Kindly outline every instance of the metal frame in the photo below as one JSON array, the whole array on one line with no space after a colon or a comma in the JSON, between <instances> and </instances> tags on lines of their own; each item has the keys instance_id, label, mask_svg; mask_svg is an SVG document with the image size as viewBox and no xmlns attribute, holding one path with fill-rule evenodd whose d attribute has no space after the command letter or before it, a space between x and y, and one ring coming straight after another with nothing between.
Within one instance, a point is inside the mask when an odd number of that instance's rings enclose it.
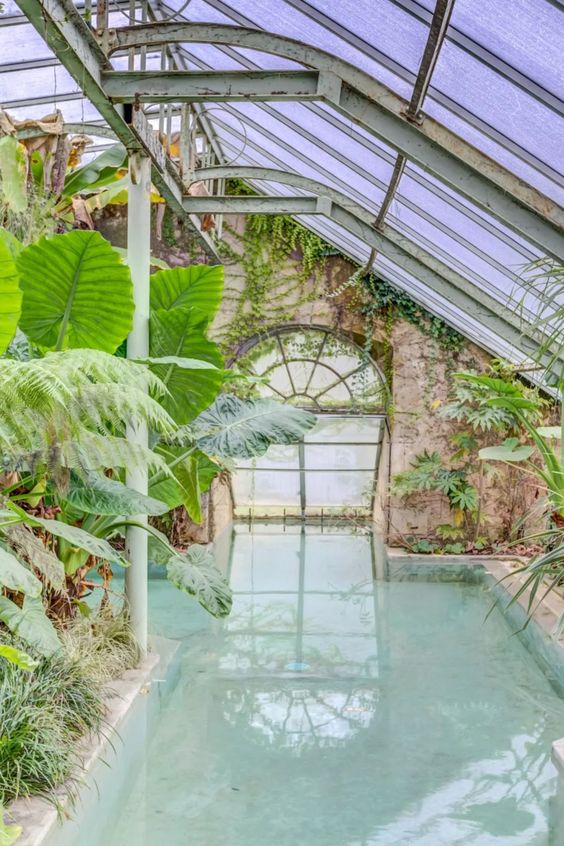
<instances>
[{"instance_id":1,"label":"metal frame","mask_svg":"<svg viewBox=\"0 0 564 846\"><path fill-rule=\"evenodd\" d=\"M402 98L364 72L333 56L301 42L251 28L217 24L165 23L116 29L109 37L108 56L120 49L175 42L228 44L278 55L316 70L307 77L301 77L301 83L307 89L303 97L313 99L312 88L317 85L316 98L325 102L424 168L551 255L557 257L564 253L564 213L557 203L529 185L430 117L417 124L406 116L407 104ZM238 71L227 74L218 71L205 74L208 102L241 98L259 101L284 98L286 89L292 91L292 99L297 99L295 72ZM158 71L149 83L153 102L172 97L179 101L203 98L203 89L198 87L198 78L188 71L167 79L167 85L160 84ZM108 78L113 94L121 99L135 98L136 86L149 84L148 78L130 77L128 72L116 72Z\"/></svg>"},{"instance_id":2,"label":"metal frame","mask_svg":"<svg viewBox=\"0 0 564 846\"><path fill-rule=\"evenodd\" d=\"M529 358L538 350L538 341L524 332L519 316L477 286L389 226L385 225L377 231L373 226L373 215L351 199L323 183L293 173L258 167L234 166L222 166L197 170L197 179L238 178L248 181L267 181L292 186L308 192L315 196L298 198L233 196L184 199L185 208L190 211L200 202L207 213L221 210L224 214L257 213L283 214L292 208L292 203L299 203L302 214L322 214L350 232L412 274L447 300L476 318L493 332L501 336Z\"/></svg>"},{"instance_id":3,"label":"metal frame","mask_svg":"<svg viewBox=\"0 0 564 846\"><path fill-rule=\"evenodd\" d=\"M475 128L486 137L511 151L513 155L549 179L561 180L560 174L544 162L438 89L431 87L429 96L442 107ZM416 76L412 71L341 25L319 10L313 8L304 0L284 0L289 4L336 35L345 42L390 71L407 84L414 85ZM451 41L479 59L486 65L555 111L562 113L564 105L561 100L470 39L449 26L446 40ZM412 0L390 0L429 25L434 14ZM206 3L242 25L255 26L254 22L235 12L220 0L206 0ZM419 10L419 15L414 13L414 6Z\"/></svg>"},{"instance_id":4,"label":"metal frame","mask_svg":"<svg viewBox=\"0 0 564 846\"><path fill-rule=\"evenodd\" d=\"M186 214L182 205L182 182L179 174L140 109L123 110L121 114L107 97L101 85L103 69L106 65L106 57L87 25L70 0L17 0L19 7L54 52L62 64L76 81L84 94L97 109L130 153L142 153L151 159L153 182L174 211L184 220L212 261L219 263L220 259L217 249L211 238L201 230L198 216Z\"/></svg>"}]
</instances>

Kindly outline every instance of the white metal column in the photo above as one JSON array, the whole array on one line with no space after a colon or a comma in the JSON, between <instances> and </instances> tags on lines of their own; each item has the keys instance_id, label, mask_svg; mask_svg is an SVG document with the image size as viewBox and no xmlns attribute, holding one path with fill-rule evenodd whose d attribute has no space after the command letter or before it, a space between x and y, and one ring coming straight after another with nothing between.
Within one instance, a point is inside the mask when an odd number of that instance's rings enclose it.
<instances>
[{"instance_id":1,"label":"white metal column","mask_svg":"<svg viewBox=\"0 0 564 846\"><path fill-rule=\"evenodd\" d=\"M128 264L132 275L135 307L132 329L127 340L127 356L132 359L146 358L149 353L150 254L151 218L150 196L151 184L151 163L149 158L134 153L129 159L128 219L127 236ZM129 606L133 631L143 653L147 650L148 594L148 534L143 528L129 526L126 533L126 555L131 563L125 574L125 588ZM147 469L139 467L128 469L126 480L129 487L146 494L148 480ZM148 432L145 424L128 427L127 434L128 440L148 446ZM147 523L146 514L133 518L140 523Z\"/></svg>"}]
</instances>

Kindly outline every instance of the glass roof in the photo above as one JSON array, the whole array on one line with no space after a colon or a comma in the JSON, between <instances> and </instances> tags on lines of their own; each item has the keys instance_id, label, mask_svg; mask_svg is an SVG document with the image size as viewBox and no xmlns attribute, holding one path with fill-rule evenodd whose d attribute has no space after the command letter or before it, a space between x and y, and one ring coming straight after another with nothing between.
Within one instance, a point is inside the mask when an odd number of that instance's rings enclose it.
<instances>
[{"instance_id":1,"label":"glass roof","mask_svg":"<svg viewBox=\"0 0 564 846\"><path fill-rule=\"evenodd\" d=\"M427 86L422 111L550 198L564 205L564 178L561 165L564 122L562 45L564 41L564 4L556 0L455 0L446 35ZM352 64L409 101L424 57L435 0L240 0L170 0L141 7L115 0L109 3L109 26L127 26L133 7L137 21L145 13L148 19L230 24L257 28L306 42ZM273 168L309 177L345 194L376 217L386 195L397 157L394 149L326 104L319 102L227 102L202 105L224 163ZM542 256L537 247L420 166L408 160L384 220L392 230L436 258L478 290L503 305L524 299L525 317L537 313L539 302L530 292L525 296L522 280L525 265ZM0 20L0 103L14 118L39 117L58 107L68 123L102 122L98 111L81 95L81 87L59 63L36 30L22 14L15 0L5 0ZM483 324L479 302L471 315L382 254L376 255L376 271L491 352L522 362L524 354ZM173 68L195 70L285 70L301 67L294 62L254 50L218 45L185 43L170 48ZM367 260L371 249L362 239L330 218L304 215L300 220L359 263ZM278 183L253 182L257 190L274 195L296 195L304 192ZM146 49L146 69L160 67L160 52ZM127 57L119 54L111 59L114 69L126 69ZM111 142L101 138L97 149Z\"/></svg>"}]
</instances>

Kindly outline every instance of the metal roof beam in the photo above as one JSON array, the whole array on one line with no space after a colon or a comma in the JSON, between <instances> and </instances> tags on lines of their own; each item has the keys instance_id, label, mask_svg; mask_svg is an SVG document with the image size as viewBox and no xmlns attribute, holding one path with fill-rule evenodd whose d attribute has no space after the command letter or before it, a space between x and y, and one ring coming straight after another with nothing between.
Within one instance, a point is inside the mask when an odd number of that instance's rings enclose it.
<instances>
[{"instance_id":1,"label":"metal roof beam","mask_svg":"<svg viewBox=\"0 0 564 846\"><path fill-rule=\"evenodd\" d=\"M229 44L279 55L319 71L318 89L320 98L376 136L502 221L526 239L536 244L547 254L559 258L564 254L564 211L553 201L428 116L419 124L406 117L407 103L384 85L357 68L323 51L301 42L251 28L217 24L165 23L116 29L110 36L110 53L128 47L176 42L191 42L215 44ZM230 99L227 86L222 88L220 71L207 100ZM255 93L246 89L245 99L264 99L273 80L258 85ZM281 87L285 75L280 72Z\"/></svg>"},{"instance_id":2,"label":"metal roof beam","mask_svg":"<svg viewBox=\"0 0 564 846\"><path fill-rule=\"evenodd\" d=\"M270 208L272 213L279 213L278 209L285 203L308 201L311 208L305 214L322 214L410 273L446 300L477 320L490 330L518 349L529 359L538 353L538 342L527 331L519 317L510 309L436 258L424 249L386 224L379 231L372 227L373 214L348 197L322 183L300 175L268 168L239 166L222 166L198 169L195 176L198 180L238 178L248 181L265 181L288 185L311 193L316 197L267 197L263 210ZM248 197L231 196L212 199L218 204L209 206L216 212L233 213L256 207L251 203L243 203ZM316 200L314 212L312 200Z\"/></svg>"},{"instance_id":3,"label":"metal roof beam","mask_svg":"<svg viewBox=\"0 0 564 846\"><path fill-rule=\"evenodd\" d=\"M242 101L289 101L323 99L319 86L321 74L316 71L213 71L209 72L185 70L149 71L104 71L101 76L102 86L107 96L115 103L221 102Z\"/></svg>"},{"instance_id":4,"label":"metal roof beam","mask_svg":"<svg viewBox=\"0 0 564 846\"><path fill-rule=\"evenodd\" d=\"M141 152L152 159L152 179L156 187L175 213L179 214L194 234L205 251L213 261L220 262L219 254L211 238L201 230L199 219L193 215L187 215L182 206L182 182L141 110L131 110L131 119L129 123L108 99L101 85L102 69L107 65L107 60L92 33L70 0L17 0L18 6L58 57L61 63L65 67L129 152Z\"/></svg>"},{"instance_id":5,"label":"metal roof beam","mask_svg":"<svg viewBox=\"0 0 564 846\"><path fill-rule=\"evenodd\" d=\"M430 85L431 80L442 45L445 39L455 0L438 0L430 23L428 36L410 101L406 112L406 116L417 121L421 120L421 110ZM403 154L398 154L386 193L374 224L377 228L383 224L390 207L404 171L407 160Z\"/></svg>"}]
</instances>

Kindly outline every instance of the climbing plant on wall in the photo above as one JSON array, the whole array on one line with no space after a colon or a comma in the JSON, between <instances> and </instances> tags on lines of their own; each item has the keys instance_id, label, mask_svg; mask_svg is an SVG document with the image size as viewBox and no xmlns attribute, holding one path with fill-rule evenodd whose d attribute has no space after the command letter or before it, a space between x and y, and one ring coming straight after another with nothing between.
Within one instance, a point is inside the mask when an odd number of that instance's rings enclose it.
<instances>
[{"instance_id":1,"label":"climbing plant on wall","mask_svg":"<svg viewBox=\"0 0 564 846\"><path fill-rule=\"evenodd\" d=\"M327 245L322 239L288 215L253 214L246 217L244 230L240 232L228 225L224 227L234 246L222 241L219 245L226 263L233 262L241 265L245 274L243 290L226 290L225 299L235 301L234 315L223 333L222 342L226 348L231 348L241 340L262 331L291 321L301 306L320 297L319 287L324 274ZM239 181L231 181L226 189L232 194L253 194L252 190Z\"/></svg>"},{"instance_id":2,"label":"climbing plant on wall","mask_svg":"<svg viewBox=\"0 0 564 846\"><path fill-rule=\"evenodd\" d=\"M231 348L242 339L269 328L292 321L301 306L320 298L322 294L320 283L325 278L328 256L336 256L355 267L348 258L289 215L248 214L243 232L225 227L235 245L220 243L224 260L241 264L245 276L243 290L228 290L225 297L236 302L234 316L223 333L222 341L226 348ZM391 350L391 331L396 320L404 320L416 326L426 336L434 340L437 348L451 354L460 352L464 344L464 337L444 321L420 306L403 291L371 273L367 274L358 268L348 279L328 295L333 301L350 289L347 305L364 318L365 349L368 357L372 349L374 324L377 319L384 322L387 345ZM230 180L225 190L231 194L254 194L253 189L238 180Z\"/></svg>"}]
</instances>

